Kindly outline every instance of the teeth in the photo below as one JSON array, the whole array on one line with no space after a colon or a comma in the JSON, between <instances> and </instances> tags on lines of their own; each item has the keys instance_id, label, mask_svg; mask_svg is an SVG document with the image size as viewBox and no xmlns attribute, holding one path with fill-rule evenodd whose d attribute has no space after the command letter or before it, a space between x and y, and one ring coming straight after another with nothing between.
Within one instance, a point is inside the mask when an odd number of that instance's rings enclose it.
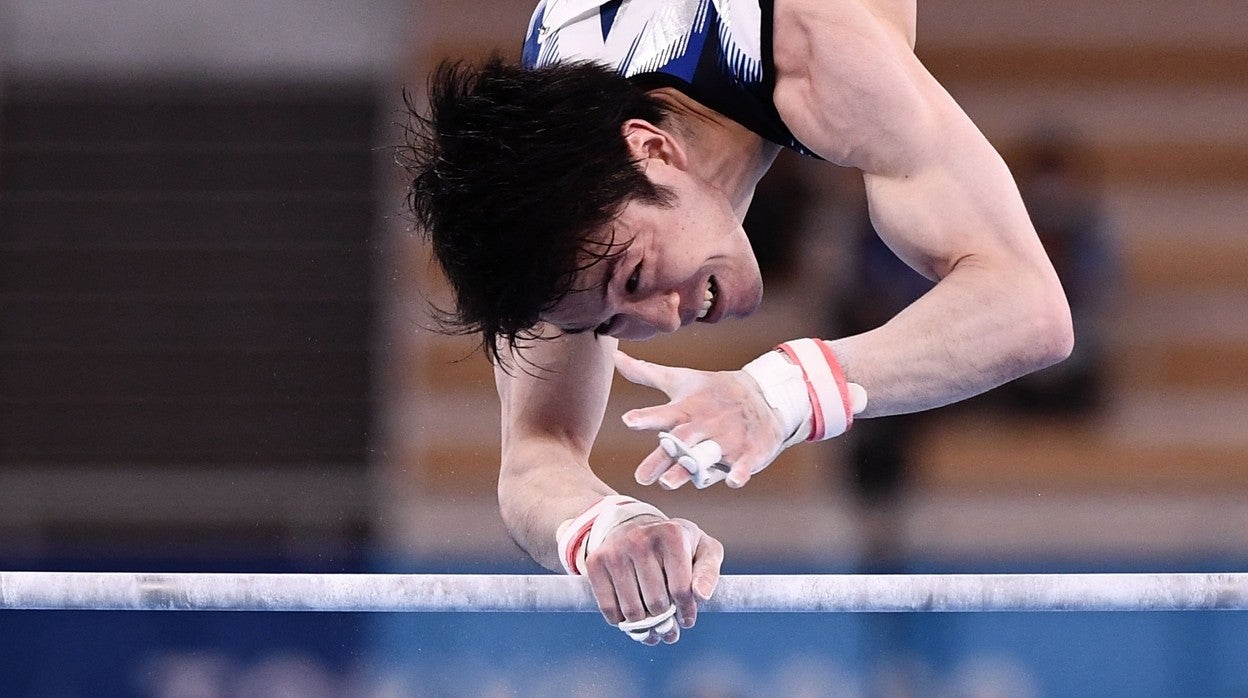
<instances>
[{"instance_id":1,"label":"teeth","mask_svg":"<svg viewBox=\"0 0 1248 698\"><path fill-rule=\"evenodd\" d=\"M705 290L703 302L701 309L697 316L698 319L704 319L707 315L715 300L715 295L710 281L708 278L707 286Z\"/></svg>"}]
</instances>

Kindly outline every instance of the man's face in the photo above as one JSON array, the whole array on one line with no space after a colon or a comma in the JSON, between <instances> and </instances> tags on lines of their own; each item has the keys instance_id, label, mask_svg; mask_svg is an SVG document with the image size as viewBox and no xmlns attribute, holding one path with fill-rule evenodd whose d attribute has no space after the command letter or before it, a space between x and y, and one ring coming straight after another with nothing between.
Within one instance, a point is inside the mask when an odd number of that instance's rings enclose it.
<instances>
[{"instance_id":1,"label":"man's face","mask_svg":"<svg viewBox=\"0 0 1248 698\"><path fill-rule=\"evenodd\" d=\"M627 205L617 219L593 236L605 245L597 252L604 252L606 242L628 243L627 249L580 272L572 286L577 289L542 319L571 333L591 331L625 340L646 340L657 334L669 333L695 321L716 322L726 317L742 317L754 311L762 300L762 284L757 263L744 231L724 195L681 170L660 162L650 162L646 172L653 182L672 188L676 198L670 207L634 202Z\"/></svg>"}]
</instances>

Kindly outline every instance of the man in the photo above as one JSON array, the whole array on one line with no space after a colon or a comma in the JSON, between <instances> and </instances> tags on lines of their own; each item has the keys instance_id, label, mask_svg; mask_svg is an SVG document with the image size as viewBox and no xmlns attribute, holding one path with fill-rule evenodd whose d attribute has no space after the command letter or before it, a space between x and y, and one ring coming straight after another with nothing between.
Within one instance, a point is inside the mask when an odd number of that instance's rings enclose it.
<instances>
[{"instance_id":1,"label":"man","mask_svg":"<svg viewBox=\"0 0 1248 698\"><path fill-rule=\"evenodd\" d=\"M638 483L678 487L691 480L742 487L788 445L840 435L858 418L929 409L965 398L1066 357L1073 341L1066 301L1001 158L914 55L914 0L547 0L533 14L521 67L494 60L480 68L444 64L431 79L429 116L415 113L409 146L410 204L455 292L456 309L445 317L452 328L479 334L494 360L503 421L500 509L513 538L544 566L587 575L605 618L644 643L675 642L716 584L724 549L695 525L613 492L588 469L588 457L605 410L612 372L667 392L670 403L624 414L628 427L660 431L660 442L635 471ZM756 185L782 145L863 170L874 227L900 258L936 282L934 289L878 329L833 341L795 339L738 371L706 372L647 364L617 352L618 339L641 340L690 324L747 316L759 305L763 287L741 223Z\"/></svg>"}]
</instances>

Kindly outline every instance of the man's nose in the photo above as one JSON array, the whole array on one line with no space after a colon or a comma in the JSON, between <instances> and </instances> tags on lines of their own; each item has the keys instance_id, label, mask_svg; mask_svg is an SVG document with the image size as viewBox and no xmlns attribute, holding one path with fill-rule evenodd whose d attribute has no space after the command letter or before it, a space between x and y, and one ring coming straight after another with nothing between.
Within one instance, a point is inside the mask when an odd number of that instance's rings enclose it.
<instances>
[{"instance_id":1,"label":"man's nose","mask_svg":"<svg viewBox=\"0 0 1248 698\"><path fill-rule=\"evenodd\" d=\"M639 301L633 309L636 318L657 333L668 334L674 332L681 327L680 306L680 298L675 290L652 295Z\"/></svg>"}]
</instances>

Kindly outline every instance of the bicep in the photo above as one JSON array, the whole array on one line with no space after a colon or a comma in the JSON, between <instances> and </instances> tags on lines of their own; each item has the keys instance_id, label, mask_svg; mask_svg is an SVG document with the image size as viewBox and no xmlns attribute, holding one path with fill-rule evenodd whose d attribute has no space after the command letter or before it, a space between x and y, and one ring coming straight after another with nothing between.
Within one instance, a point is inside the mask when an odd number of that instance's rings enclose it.
<instances>
[{"instance_id":1,"label":"bicep","mask_svg":"<svg viewBox=\"0 0 1248 698\"><path fill-rule=\"evenodd\" d=\"M890 248L916 270L932 279L942 279L953 267L970 257L1008 256L1039 261L1044 256L1012 178L1001 157L942 86L926 70L907 45L855 3L827 3L840 14L809 18L800 34L813 52L806 64L795 62L787 72L780 71L776 94L778 108L797 138L828 159L863 171L873 225Z\"/></svg>"},{"instance_id":2,"label":"bicep","mask_svg":"<svg viewBox=\"0 0 1248 698\"><path fill-rule=\"evenodd\" d=\"M874 228L887 245L912 268L934 281L944 278L959 264L972 260L1028 260L1047 266L1047 257L1036 236L1011 175L1001 158L968 121L961 125L953 119L940 136L947 150L942 156L899 172L875 173L863 170L870 215Z\"/></svg>"}]
</instances>

